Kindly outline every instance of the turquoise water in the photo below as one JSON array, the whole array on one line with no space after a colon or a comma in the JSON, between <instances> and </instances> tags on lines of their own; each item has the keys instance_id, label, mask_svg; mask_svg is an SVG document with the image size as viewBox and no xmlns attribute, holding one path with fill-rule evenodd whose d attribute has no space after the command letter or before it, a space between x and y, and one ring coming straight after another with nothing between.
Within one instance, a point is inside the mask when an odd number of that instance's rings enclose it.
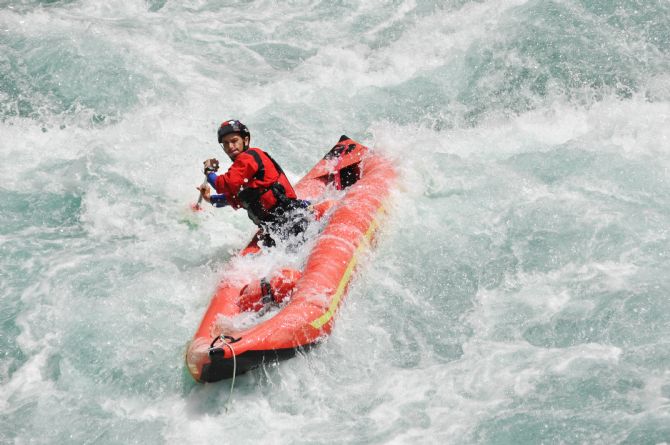
<instances>
[{"instance_id":1,"label":"turquoise water","mask_svg":"<svg viewBox=\"0 0 670 445\"><path fill-rule=\"evenodd\" d=\"M0 444L167 443L379 444L670 443L670 3L664 0L564 0L194 1L0 1ZM223 156L213 137L219 121L236 116L252 128L254 143L271 151L295 181L345 132L397 160L402 175L375 251L363 259L331 337L313 352L238 378L228 411L229 382L196 386L184 372L183 355L228 259L254 232L245 215L225 210L190 216L203 158Z\"/></svg>"}]
</instances>

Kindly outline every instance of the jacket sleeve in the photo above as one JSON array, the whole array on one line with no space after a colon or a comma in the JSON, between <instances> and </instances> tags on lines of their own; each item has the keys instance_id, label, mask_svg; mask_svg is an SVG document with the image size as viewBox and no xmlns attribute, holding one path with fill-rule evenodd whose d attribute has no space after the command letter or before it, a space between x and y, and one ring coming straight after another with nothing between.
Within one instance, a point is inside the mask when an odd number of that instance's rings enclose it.
<instances>
[{"instance_id":1,"label":"jacket sleeve","mask_svg":"<svg viewBox=\"0 0 670 445\"><path fill-rule=\"evenodd\" d=\"M235 160L226 173L217 176L213 185L217 192L221 194L225 194L229 201L235 208L239 208L239 202L237 196L242 186L253 178L258 168L253 158L249 155L245 153L240 153Z\"/></svg>"}]
</instances>

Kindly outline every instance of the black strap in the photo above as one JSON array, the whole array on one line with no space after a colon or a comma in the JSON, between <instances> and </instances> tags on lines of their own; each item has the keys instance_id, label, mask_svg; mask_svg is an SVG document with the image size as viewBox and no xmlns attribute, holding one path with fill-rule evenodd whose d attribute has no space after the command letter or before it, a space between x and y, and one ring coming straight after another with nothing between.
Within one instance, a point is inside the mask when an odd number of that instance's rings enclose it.
<instances>
[{"instance_id":1,"label":"black strap","mask_svg":"<svg viewBox=\"0 0 670 445\"><path fill-rule=\"evenodd\" d=\"M258 168L256 174L253 176L262 181L264 179L265 169L261 158L259 154L256 150L260 151L262 153L270 159L278 173L280 175L284 174L283 170L280 166L268 153L263 151L259 149L250 149L246 151L253 157L257 164Z\"/></svg>"},{"instance_id":2,"label":"black strap","mask_svg":"<svg viewBox=\"0 0 670 445\"><path fill-rule=\"evenodd\" d=\"M266 304L274 301L274 294L270 282L266 278L262 278L260 281L261 292L262 296L262 304Z\"/></svg>"},{"instance_id":3,"label":"black strap","mask_svg":"<svg viewBox=\"0 0 670 445\"><path fill-rule=\"evenodd\" d=\"M257 171L254 175L255 178L262 181L264 178L265 171L264 166L262 160L260 156L255 150L251 149L246 151L255 159L257 166L258 166Z\"/></svg>"},{"instance_id":4,"label":"black strap","mask_svg":"<svg viewBox=\"0 0 670 445\"><path fill-rule=\"evenodd\" d=\"M263 152L271 161L280 175L284 173L282 169L279 165L267 152Z\"/></svg>"}]
</instances>

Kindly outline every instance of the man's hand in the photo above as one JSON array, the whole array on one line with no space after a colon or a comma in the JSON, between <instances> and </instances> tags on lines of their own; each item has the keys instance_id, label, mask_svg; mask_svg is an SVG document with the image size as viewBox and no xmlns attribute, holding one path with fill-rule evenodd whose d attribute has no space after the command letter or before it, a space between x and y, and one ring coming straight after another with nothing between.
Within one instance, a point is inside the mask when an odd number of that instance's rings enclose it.
<instances>
[{"instance_id":1,"label":"man's hand","mask_svg":"<svg viewBox=\"0 0 670 445\"><path fill-rule=\"evenodd\" d=\"M217 159L213 158L207 160L203 162L204 168L204 174L207 175L210 173L218 171L219 167L219 162Z\"/></svg>"},{"instance_id":2,"label":"man's hand","mask_svg":"<svg viewBox=\"0 0 670 445\"><path fill-rule=\"evenodd\" d=\"M206 201L211 203L210 198L211 192L209 186L210 185L204 184L195 188L200 191L201 197Z\"/></svg>"}]
</instances>

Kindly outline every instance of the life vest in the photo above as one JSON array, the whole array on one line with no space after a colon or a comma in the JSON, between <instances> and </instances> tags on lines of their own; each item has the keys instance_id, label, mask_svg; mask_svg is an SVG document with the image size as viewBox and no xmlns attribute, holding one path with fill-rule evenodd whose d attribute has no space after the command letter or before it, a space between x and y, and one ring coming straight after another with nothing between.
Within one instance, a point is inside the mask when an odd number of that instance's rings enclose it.
<instances>
[{"instance_id":1,"label":"life vest","mask_svg":"<svg viewBox=\"0 0 670 445\"><path fill-rule=\"evenodd\" d=\"M237 197L242 207L246 209L250 218L258 225L264 222L272 222L277 217L276 210L282 211L288 211L296 200L297 196L287 177L276 161L260 148L248 148L242 155L246 154L252 157L256 164L256 173L240 188Z\"/></svg>"}]
</instances>

